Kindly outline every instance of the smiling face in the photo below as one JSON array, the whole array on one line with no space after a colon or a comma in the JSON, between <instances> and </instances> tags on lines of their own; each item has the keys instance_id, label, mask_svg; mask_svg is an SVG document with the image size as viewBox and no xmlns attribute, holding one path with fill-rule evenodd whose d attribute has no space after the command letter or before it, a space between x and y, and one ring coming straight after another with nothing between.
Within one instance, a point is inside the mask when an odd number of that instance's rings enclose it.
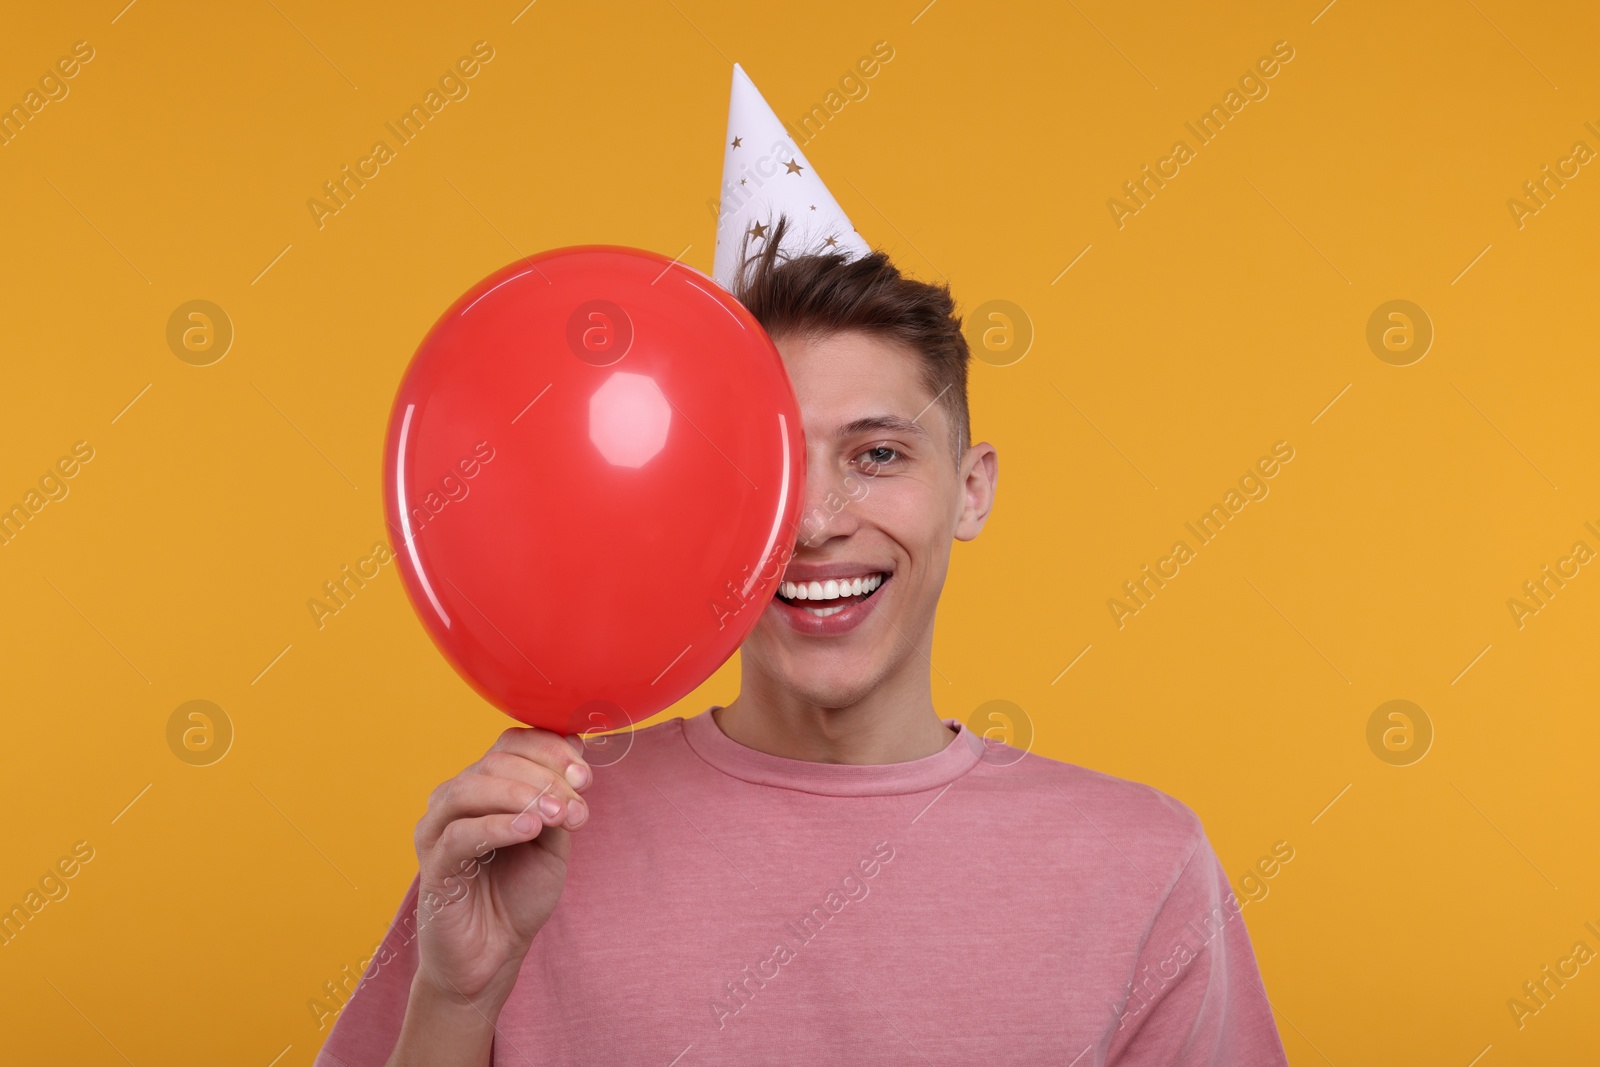
<instances>
[{"instance_id":1,"label":"smiling face","mask_svg":"<svg viewBox=\"0 0 1600 1067\"><path fill-rule=\"evenodd\" d=\"M807 444L806 498L795 551L776 596L741 649L746 686L779 690L808 704L828 708L848 708L893 680L926 691L934 616L947 571L953 539L970 540L980 532L992 504L997 465L994 448L984 443L966 449L957 463L951 419L925 383L918 354L858 330L818 338L788 337L775 339L799 398Z\"/></svg>"}]
</instances>

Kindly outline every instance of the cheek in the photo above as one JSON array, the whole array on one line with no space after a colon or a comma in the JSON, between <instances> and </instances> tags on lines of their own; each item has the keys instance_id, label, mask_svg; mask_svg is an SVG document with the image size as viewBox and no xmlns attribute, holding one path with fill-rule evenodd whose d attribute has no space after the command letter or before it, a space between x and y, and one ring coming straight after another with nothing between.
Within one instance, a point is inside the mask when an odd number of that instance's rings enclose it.
<instances>
[{"instance_id":1,"label":"cheek","mask_svg":"<svg viewBox=\"0 0 1600 1067\"><path fill-rule=\"evenodd\" d=\"M948 556L949 543L953 536L956 507L948 486L935 482L911 478L880 478L872 484L864 497L855 505L862 520L884 534L905 555L910 557L911 565L919 570Z\"/></svg>"}]
</instances>

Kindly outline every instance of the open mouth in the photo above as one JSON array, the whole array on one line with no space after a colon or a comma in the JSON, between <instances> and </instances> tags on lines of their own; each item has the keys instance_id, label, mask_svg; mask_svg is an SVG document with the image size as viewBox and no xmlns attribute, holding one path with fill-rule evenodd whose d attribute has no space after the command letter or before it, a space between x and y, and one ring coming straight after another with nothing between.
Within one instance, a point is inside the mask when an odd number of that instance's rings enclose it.
<instances>
[{"instance_id":1,"label":"open mouth","mask_svg":"<svg viewBox=\"0 0 1600 1067\"><path fill-rule=\"evenodd\" d=\"M853 577L804 582L781 582L776 596L782 602L818 618L830 617L871 598L890 577L887 573L875 572Z\"/></svg>"}]
</instances>

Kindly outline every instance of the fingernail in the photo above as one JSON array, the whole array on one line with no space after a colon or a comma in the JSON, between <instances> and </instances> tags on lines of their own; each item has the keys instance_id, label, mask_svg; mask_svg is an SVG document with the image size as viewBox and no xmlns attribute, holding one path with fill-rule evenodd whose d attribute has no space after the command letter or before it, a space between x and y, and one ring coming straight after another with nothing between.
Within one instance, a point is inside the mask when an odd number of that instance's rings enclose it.
<instances>
[{"instance_id":1,"label":"fingernail","mask_svg":"<svg viewBox=\"0 0 1600 1067\"><path fill-rule=\"evenodd\" d=\"M559 799L554 796L547 794L538 799L538 806L541 812L548 818L553 819L561 814L562 807Z\"/></svg>"},{"instance_id":2,"label":"fingernail","mask_svg":"<svg viewBox=\"0 0 1600 1067\"><path fill-rule=\"evenodd\" d=\"M574 789L580 789L587 785L591 777L590 771L583 763L570 763L565 772L566 779Z\"/></svg>"},{"instance_id":3,"label":"fingernail","mask_svg":"<svg viewBox=\"0 0 1600 1067\"><path fill-rule=\"evenodd\" d=\"M568 804L568 816L566 822L567 827L575 829L586 821L588 813L586 804L580 799L575 798Z\"/></svg>"},{"instance_id":4,"label":"fingernail","mask_svg":"<svg viewBox=\"0 0 1600 1067\"><path fill-rule=\"evenodd\" d=\"M514 818L511 825L514 832L521 834L529 833L534 829L535 821L532 816L526 813L521 813Z\"/></svg>"}]
</instances>

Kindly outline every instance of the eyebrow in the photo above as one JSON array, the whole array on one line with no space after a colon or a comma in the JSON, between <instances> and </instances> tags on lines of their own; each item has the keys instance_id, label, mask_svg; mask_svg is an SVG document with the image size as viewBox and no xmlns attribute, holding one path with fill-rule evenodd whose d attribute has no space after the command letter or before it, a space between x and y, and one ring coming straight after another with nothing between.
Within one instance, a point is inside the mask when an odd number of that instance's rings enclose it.
<instances>
[{"instance_id":1,"label":"eyebrow","mask_svg":"<svg viewBox=\"0 0 1600 1067\"><path fill-rule=\"evenodd\" d=\"M857 419L838 427L835 433L836 437L851 437L873 432L886 432L919 436L925 439L929 437L927 431L916 421L899 416L882 414Z\"/></svg>"}]
</instances>

